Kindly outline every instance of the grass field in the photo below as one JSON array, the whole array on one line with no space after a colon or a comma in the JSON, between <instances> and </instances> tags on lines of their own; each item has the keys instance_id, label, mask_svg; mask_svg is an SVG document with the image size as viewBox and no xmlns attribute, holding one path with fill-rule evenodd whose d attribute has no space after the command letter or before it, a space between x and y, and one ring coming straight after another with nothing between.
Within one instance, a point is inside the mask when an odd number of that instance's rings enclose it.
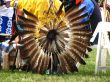
<instances>
[{"instance_id":1,"label":"grass field","mask_svg":"<svg viewBox=\"0 0 110 82\"><path fill-rule=\"evenodd\" d=\"M28 72L23 72L15 71L11 72L13 71L7 71L1 70L0 73L0 82L110 82L110 70L108 71L106 72L108 73L100 73L96 75L94 74L95 66L95 65L96 49L95 49L90 53L89 54L90 56L87 60L86 58L87 65L83 66L83 65L80 66L79 71L78 73L69 74L59 75L46 75L34 74L30 72L26 73Z\"/></svg>"}]
</instances>

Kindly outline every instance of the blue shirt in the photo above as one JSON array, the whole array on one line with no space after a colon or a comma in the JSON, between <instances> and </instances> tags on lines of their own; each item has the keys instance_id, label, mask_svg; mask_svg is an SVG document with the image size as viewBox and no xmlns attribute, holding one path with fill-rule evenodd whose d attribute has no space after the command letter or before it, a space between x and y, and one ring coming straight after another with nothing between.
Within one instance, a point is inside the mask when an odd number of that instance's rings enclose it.
<instances>
[{"instance_id":1,"label":"blue shirt","mask_svg":"<svg viewBox=\"0 0 110 82\"><path fill-rule=\"evenodd\" d=\"M9 34L13 33L12 32L12 17L0 16L0 33Z\"/></svg>"},{"instance_id":2,"label":"blue shirt","mask_svg":"<svg viewBox=\"0 0 110 82\"><path fill-rule=\"evenodd\" d=\"M94 10L94 2L93 4L92 0L84 0L82 4L81 4L79 8L81 8L79 9L83 8L85 5L86 7L84 11L84 13L88 13L88 16L90 17L92 14ZM86 21L90 18L85 18L85 19L82 20L85 21Z\"/></svg>"}]
</instances>

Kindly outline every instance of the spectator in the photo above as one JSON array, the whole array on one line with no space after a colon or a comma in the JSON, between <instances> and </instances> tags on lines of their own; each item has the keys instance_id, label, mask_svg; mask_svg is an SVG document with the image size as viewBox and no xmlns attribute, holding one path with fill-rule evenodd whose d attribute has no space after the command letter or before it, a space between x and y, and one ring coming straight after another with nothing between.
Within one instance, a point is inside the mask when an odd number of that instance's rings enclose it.
<instances>
[{"instance_id":1,"label":"spectator","mask_svg":"<svg viewBox=\"0 0 110 82\"><path fill-rule=\"evenodd\" d=\"M10 38L6 36L12 34L12 22L13 12L13 8L11 7L9 7L9 0L8 2L3 0L0 0L0 64L1 66L2 58L2 54L3 56L2 52L3 48L2 43L3 42L8 39ZM7 9L7 7L8 7L8 8Z\"/></svg>"}]
</instances>

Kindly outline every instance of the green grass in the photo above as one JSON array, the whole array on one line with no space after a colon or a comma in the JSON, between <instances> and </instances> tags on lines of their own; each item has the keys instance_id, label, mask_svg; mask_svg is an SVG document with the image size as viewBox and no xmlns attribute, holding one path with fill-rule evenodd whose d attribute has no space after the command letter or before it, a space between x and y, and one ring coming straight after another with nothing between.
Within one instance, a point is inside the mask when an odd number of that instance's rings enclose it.
<instances>
[{"instance_id":1,"label":"green grass","mask_svg":"<svg viewBox=\"0 0 110 82\"><path fill-rule=\"evenodd\" d=\"M80 66L79 71L79 72L71 74L57 75L46 75L34 74L30 72L25 72L13 71L15 72L9 71L5 71L1 70L0 73L0 82L110 82L110 70L108 71L106 72L108 73L100 73L96 75L94 74L95 66L96 49L94 49L90 54L89 52L90 58L86 59L87 65L83 66L83 65Z\"/></svg>"}]
</instances>

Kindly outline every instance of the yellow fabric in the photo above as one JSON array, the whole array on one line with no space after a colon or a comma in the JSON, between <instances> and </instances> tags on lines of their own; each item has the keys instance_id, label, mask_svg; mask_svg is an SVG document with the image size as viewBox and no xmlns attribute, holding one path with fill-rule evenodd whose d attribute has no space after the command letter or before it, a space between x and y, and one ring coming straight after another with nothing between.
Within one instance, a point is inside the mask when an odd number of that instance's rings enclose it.
<instances>
[{"instance_id":1,"label":"yellow fabric","mask_svg":"<svg viewBox=\"0 0 110 82\"><path fill-rule=\"evenodd\" d=\"M55 15L54 15L51 13L50 12L47 18L46 13L48 10L50 5L49 1L51 0L18 0L17 8L21 10L21 12L23 8L30 12L38 17L39 21L41 21L41 24L39 24L40 26L36 28L41 28L42 28L42 22L46 22L51 20L50 19L54 17L55 19ZM57 12L58 11L61 4L60 0L54 0L53 5L55 6L51 8L53 9L49 10L54 13L55 10ZM11 6L14 6L15 0L12 0L11 2ZM37 36L39 33L38 29L37 30ZM64 15L64 11L63 13L60 15ZM47 19L48 17L48 21Z\"/></svg>"},{"instance_id":2,"label":"yellow fabric","mask_svg":"<svg viewBox=\"0 0 110 82\"><path fill-rule=\"evenodd\" d=\"M49 6L49 0L18 0L18 4L17 8L21 10L24 8L25 9L37 16L39 17L37 18L45 16L43 14L43 12L48 10ZM54 0L54 5L55 3L56 10L58 10L61 4L62 3L58 0ZM14 6L15 0L12 0L11 2L11 6Z\"/></svg>"}]
</instances>

